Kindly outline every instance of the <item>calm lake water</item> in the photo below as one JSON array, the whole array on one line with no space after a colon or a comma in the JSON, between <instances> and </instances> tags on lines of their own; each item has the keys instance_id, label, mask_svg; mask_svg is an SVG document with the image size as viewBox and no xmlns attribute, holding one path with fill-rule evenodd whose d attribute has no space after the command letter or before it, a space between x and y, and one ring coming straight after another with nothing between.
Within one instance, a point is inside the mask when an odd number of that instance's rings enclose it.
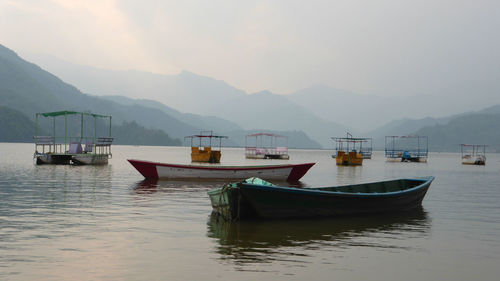
<instances>
[{"instance_id":1,"label":"calm lake water","mask_svg":"<svg viewBox=\"0 0 500 281\"><path fill-rule=\"evenodd\" d=\"M179 163L189 163L189 147L171 147L114 146L110 165L101 167L81 166L34 166L32 158L33 144L0 144L0 280L334 280L498 280L500 275L500 156L489 153L486 167L460 165L460 154L432 153L428 163L387 163L381 151L360 167L337 167L331 156L332 151L290 150L291 161L265 160L245 160L243 149L229 148L223 150L222 164L251 164L317 162L301 181L304 186L323 186L374 181L396 178L432 175L436 177L423 202L423 208L415 213L403 215L348 218L242 222L229 224L212 219L210 202L206 192L225 182L147 181L127 162L127 158Z\"/></svg>"}]
</instances>

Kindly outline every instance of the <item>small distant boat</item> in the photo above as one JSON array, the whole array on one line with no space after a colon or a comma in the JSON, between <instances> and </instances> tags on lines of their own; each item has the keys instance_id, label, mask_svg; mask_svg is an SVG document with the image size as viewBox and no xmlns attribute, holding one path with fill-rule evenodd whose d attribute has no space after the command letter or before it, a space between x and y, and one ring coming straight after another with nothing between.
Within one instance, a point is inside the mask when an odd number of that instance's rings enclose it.
<instances>
[{"instance_id":1,"label":"small distant boat","mask_svg":"<svg viewBox=\"0 0 500 281\"><path fill-rule=\"evenodd\" d=\"M214 135L213 131L203 131L198 135L186 136L185 139L188 138L191 140L191 158L192 162L215 163L220 163L221 155L221 146L222 139L229 137L225 136ZM219 140L219 144L218 147L212 147L212 140ZM200 141L197 144L195 140Z\"/></svg>"},{"instance_id":2,"label":"small distant boat","mask_svg":"<svg viewBox=\"0 0 500 281\"><path fill-rule=\"evenodd\" d=\"M127 159L145 178L152 179L238 179L242 179L254 176L258 176L265 179L274 180L278 180L297 181L304 176L315 163L293 164L273 165L251 166L231 166L199 165L189 165L162 163L138 160Z\"/></svg>"},{"instance_id":3,"label":"small distant boat","mask_svg":"<svg viewBox=\"0 0 500 281\"><path fill-rule=\"evenodd\" d=\"M288 138L289 137L270 133L255 133L246 136L245 143L245 157L248 159L279 159L286 160L290 159L288 152ZM282 140L280 146L278 146L279 140ZM256 140L254 141L249 141L249 138ZM256 144L251 146L249 143Z\"/></svg>"},{"instance_id":4,"label":"small distant boat","mask_svg":"<svg viewBox=\"0 0 500 281\"><path fill-rule=\"evenodd\" d=\"M355 138L348 132L346 137L332 137L336 144L336 152L332 157L336 159L336 165L351 166L362 165L364 159L371 159L372 151L371 142L371 138ZM365 144L365 146L362 145Z\"/></svg>"},{"instance_id":5,"label":"small distant boat","mask_svg":"<svg viewBox=\"0 0 500 281\"><path fill-rule=\"evenodd\" d=\"M214 212L229 220L235 220L249 218L264 218L315 217L338 216L379 213L388 212L392 213L411 210L419 207L434 177L433 176L420 179L407 178L385 181L352 185L314 188L299 188L278 186L258 178L250 178L243 181L226 185L208 192Z\"/></svg>"},{"instance_id":6,"label":"small distant boat","mask_svg":"<svg viewBox=\"0 0 500 281\"><path fill-rule=\"evenodd\" d=\"M396 162L417 162L426 163L428 158L428 136L411 135L406 136L385 136L385 156L387 161Z\"/></svg>"},{"instance_id":7,"label":"small distant boat","mask_svg":"<svg viewBox=\"0 0 500 281\"><path fill-rule=\"evenodd\" d=\"M469 165L485 165L486 163L486 158L485 153L486 149L486 145L466 144L461 144L462 162L462 164Z\"/></svg>"}]
</instances>

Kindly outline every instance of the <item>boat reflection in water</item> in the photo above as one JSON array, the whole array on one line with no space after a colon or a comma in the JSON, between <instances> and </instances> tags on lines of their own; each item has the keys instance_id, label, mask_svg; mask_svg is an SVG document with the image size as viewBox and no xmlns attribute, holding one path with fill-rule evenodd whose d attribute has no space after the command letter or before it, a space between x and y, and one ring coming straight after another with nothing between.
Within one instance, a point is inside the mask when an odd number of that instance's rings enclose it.
<instances>
[{"instance_id":1,"label":"boat reflection in water","mask_svg":"<svg viewBox=\"0 0 500 281\"><path fill-rule=\"evenodd\" d=\"M145 179L136 183L131 187L136 194L152 194L158 192L167 192L175 190L186 189L213 189L228 183L228 180L214 179L209 180L205 179L201 179L197 180L196 179L186 180L172 180L150 179ZM293 187L301 188L305 186L302 182L298 181L294 182L280 181L273 181L278 184L287 185Z\"/></svg>"},{"instance_id":2,"label":"boat reflection in water","mask_svg":"<svg viewBox=\"0 0 500 281\"><path fill-rule=\"evenodd\" d=\"M208 182L201 180L190 180L186 181L180 180L172 180L150 179L145 179L136 183L132 187L133 192L137 194L144 194L165 193L191 191L204 190L217 187L226 183L228 181L218 180L212 180Z\"/></svg>"},{"instance_id":3,"label":"boat reflection in water","mask_svg":"<svg viewBox=\"0 0 500 281\"><path fill-rule=\"evenodd\" d=\"M421 207L413 211L396 215L385 215L354 217L345 217L318 219L276 220L252 220L232 222L228 222L214 213L209 217L208 224L207 237L215 238L218 242L216 252L221 255L220 260L231 260L237 265L243 266L258 263L270 263L277 261L307 262L302 259L315 256L318 252L342 251L347 248L358 247L372 247L386 251L403 250L413 250L406 239L425 238L428 234L431 224L426 212Z\"/></svg>"},{"instance_id":4,"label":"boat reflection in water","mask_svg":"<svg viewBox=\"0 0 500 281\"><path fill-rule=\"evenodd\" d=\"M158 179L145 179L133 185L133 190L138 194L153 194L157 192L158 190Z\"/></svg>"}]
</instances>

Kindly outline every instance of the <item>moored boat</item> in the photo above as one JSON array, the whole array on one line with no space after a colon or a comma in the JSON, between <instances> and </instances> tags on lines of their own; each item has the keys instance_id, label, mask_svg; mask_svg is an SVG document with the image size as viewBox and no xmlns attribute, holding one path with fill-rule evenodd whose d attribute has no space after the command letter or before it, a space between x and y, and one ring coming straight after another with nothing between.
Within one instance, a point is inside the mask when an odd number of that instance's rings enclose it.
<instances>
[{"instance_id":1,"label":"moored boat","mask_svg":"<svg viewBox=\"0 0 500 281\"><path fill-rule=\"evenodd\" d=\"M265 218L269 219L299 217L320 217L371 214L378 213L408 211L419 207L434 177L433 176L420 179L407 178L377 182L352 185L311 188L300 188L277 186L258 178L252 178L239 182L226 185L221 188L213 189L208 192L214 212L229 220L235 220L249 218Z\"/></svg>"},{"instance_id":2,"label":"moored boat","mask_svg":"<svg viewBox=\"0 0 500 281\"><path fill-rule=\"evenodd\" d=\"M226 136L214 135L212 131L203 131L198 135L186 136L185 139L191 139L191 162L216 163L220 163L221 155L222 139L229 138ZM219 140L219 145L217 147L212 146L212 141Z\"/></svg>"},{"instance_id":3,"label":"moored boat","mask_svg":"<svg viewBox=\"0 0 500 281\"><path fill-rule=\"evenodd\" d=\"M189 165L162 163L129 159L127 160L146 178L175 179L242 179L255 176L271 180L278 180L297 181L304 176L307 172L315 163L292 164L272 165L250 166L227 166L205 165Z\"/></svg>"},{"instance_id":4,"label":"moored boat","mask_svg":"<svg viewBox=\"0 0 500 281\"><path fill-rule=\"evenodd\" d=\"M469 165L485 165L486 163L486 145L470 144L461 144L462 164Z\"/></svg>"},{"instance_id":5,"label":"moored boat","mask_svg":"<svg viewBox=\"0 0 500 281\"><path fill-rule=\"evenodd\" d=\"M411 135L406 136L385 136L385 154L387 161L392 162L415 162L426 163L428 158L428 136Z\"/></svg>"},{"instance_id":6,"label":"moored boat","mask_svg":"<svg viewBox=\"0 0 500 281\"><path fill-rule=\"evenodd\" d=\"M335 153L332 157L336 159L336 165L351 166L362 165L364 159L371 159L372 150L371 143L371 138L355 138L348 132L346 137L332 137L336 144ZM370 146L367 145L369 142Z\"/></svg>"},{"instance_id":7,"label":"moored boat","mask_svg":"<svg viewBox=\"0 0 500 281\"><path fill-rule=\"evenodd\" d=\"M245 157L248 159L276 159L289 160L290 158L288 151L288 138L289 137L270 133L255 133L246 136L245 141ZM281 146L277 146L281 138ZM252 139L255 141L248 141Z\"/></svg>"},{"instance_id":8,"label":"moored boat","mask_svg":"<svg viewBox=\"0 0 500 281\"><path fill-rule=\"evenodd\" d=\"M37 113L35 116L35 134L34 138L35 148L35 152L33 156L36 160L36 165L49 164L56 164L65 165L69 164L80 165L103 165L108 164L108 159L112 157L111 146L113 139L111 136L111 116L95 114L88 112L64 111L56 111L58 112ZM39 129L39 122L52 118L52 136L42 136L38 135ZM103 137L98 137L97 132L102 130L97 130L98 118L109 119L109 136ZM79 136L74 136L68 135L68 124L74 124L80 122ZM84 119L91 119L86 122L90 121L94 124L93 131L93 136L84 130ZM56 130L56 118L60 118L64 123L64 131L60 129ZM44 123L47 127L47 122Z\"/></svg>"}]
</instances>

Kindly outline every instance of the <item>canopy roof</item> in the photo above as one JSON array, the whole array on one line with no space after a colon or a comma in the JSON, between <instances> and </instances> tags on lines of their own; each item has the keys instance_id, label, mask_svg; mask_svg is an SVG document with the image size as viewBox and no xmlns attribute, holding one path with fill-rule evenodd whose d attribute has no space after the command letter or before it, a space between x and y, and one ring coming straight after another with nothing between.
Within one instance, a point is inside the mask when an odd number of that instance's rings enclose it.
<instances>
[{"instance_id":1,"label":"canopy roof","mask_svg":"<svg viewBox=\"0 0 500 281\"><path fill-rule=\"evenodd\" d=\"M265 136L278 137L287 138L287 136L277 135L279 134L265 133L253 133L255 134L250 134L246 136L248 137Z\"/></svg>"},{"instance_id":2,"label":"canopy roof","mask_svg":"<svg viewBox=\"0 0 500 281\"><path fill-rule=\"evenodd\" d=\"M386 138L427 138L427 136L413 135L408 135L398 136L395 135L391 136L386 136Z\"/></svg>"},{"instance_id":3,"label":"canopy roof","mask_svg":"<svg viewBox=\"0 0 500 281\"><path fill-rule=\"evenodd\" d=\"M85 115L94 117L107 118L111 118L111 116L105 115L94 114L89 112L85 112L67 111L55 111L57 112L38 113L36 114L46 117L54 117L68 115Z\"/></svg>"},{"instance_id":4,"label":"canopy roof","mask_svg":"<svg viewBox=\"0 0 500 281\"><path fill-rule=\"evenodd\" d=\"M220 138L220 139L224 138L228 138L228 136L211 135L193 135L191 136L187 136L184 138Z\"/></svg>"},{"instance_id":5,"label":"canopy roof","mask_svg":"<svg viewBox=\"0 0 500 281\"><path fill-rule=\"evenodd\" d=\"M366 141L371 140L371 138L361 138L343 137L332 137L333 140L339 142L368 142Z\"/></svg>"},{"instance_id":6,"label":"canopy roof","mask_svg":"<svg viewBox=\"0 0 500 281\"><path fill-rule=\"evenodd\" d=\"M228 138L228 136L223 136L215 135L214 136L213 131L209 130L211 131L201 131L200 134L197 135L187 136L184 138L211 138L209 139L215 138L217 139Z\"/></svg>"}]
</instances>

